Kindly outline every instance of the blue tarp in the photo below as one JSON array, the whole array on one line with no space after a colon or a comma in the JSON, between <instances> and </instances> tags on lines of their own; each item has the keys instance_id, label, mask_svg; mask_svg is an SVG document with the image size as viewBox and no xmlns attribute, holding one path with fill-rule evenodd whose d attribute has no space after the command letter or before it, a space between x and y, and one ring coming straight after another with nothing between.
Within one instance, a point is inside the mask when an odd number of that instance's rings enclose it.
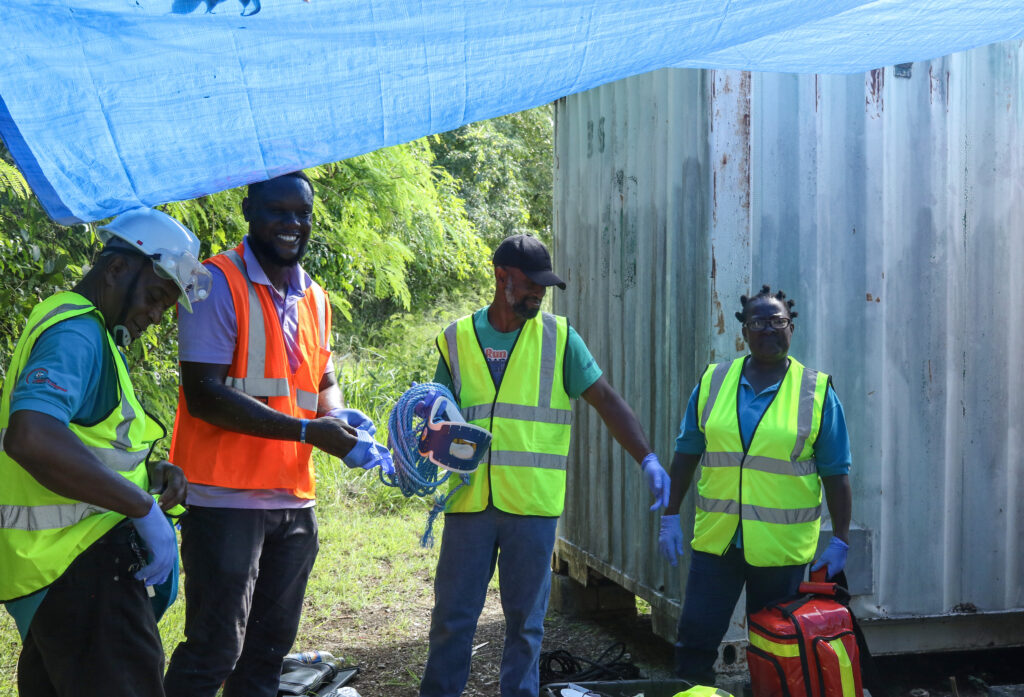
<instances>
[{"instance_id":1,"label":"blue tarp","mask_svg":"<svg viewBox=\"0 0 1024 697\"><path fill-rule=\"evenodd\" d=\"M60 223L97 220L133 207L196 197L300 168L337 160L482 119L533 107L610 81L664 67L711 67L793 72L853 72L929 58L1024 35L1024 2L979 0L877 1L769 0L325 0L0 0L0 134L50 215Z\"/></svg>"}]
</instances>

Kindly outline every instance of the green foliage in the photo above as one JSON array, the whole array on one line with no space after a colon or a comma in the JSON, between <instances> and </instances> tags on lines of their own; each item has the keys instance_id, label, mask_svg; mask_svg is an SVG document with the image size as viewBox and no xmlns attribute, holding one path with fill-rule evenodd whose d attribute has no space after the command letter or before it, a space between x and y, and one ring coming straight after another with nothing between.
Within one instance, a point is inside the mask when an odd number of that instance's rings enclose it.
<instances>
[{"instance_id":1,"label":"green foliage","mask_svg":"<svg viewBox=\"0 0 1024 697\"><path fill-rule=\"evenodd\" d=\"M0 188L6 190L10 190L13 196L21 199L29 197L30 191L28 184L17 168L4 157L0 157ZM6 150L4 150L1 143L0 148L6 156ZM2 215L2 210L0 210L0 215Z\"/></svg>"},{"instance_id":2,"label":"green foliage","mask_svg":"<svg viewBox=\"0 0 1024 697\"><path fill-rule=\"evenodd\" d=\"M436 156L436 163L446 169L459 183L459 193L465 202L467 214L483 240L492 248L506 236L521 233L532 233L549 242L551 230L553 162L553 114L551 106L547 105L530 110L466 125L453 131L431 137L431 146Z\"/></svg>"},{"instance_id":3,"label":"green foliage","mask_svg":"<svg viewBox=\"0 0 1024 697\"><path fill-rule=\"evenodd\" d=\"M0 356L4 357L0 370L0 380L6 375L8 359L13 351L30 310L42 299L58 289L70 287L82 272L82 267L90 261L93 249L91 227L78 225L74 235L50 220L14 165L6 149L0 144L0 279Z\"/></svg>"},{"instance_id":4,"label":"green foliage","mask_svg":"<svg viewBox=\"0 0 1024 697\"><path fill-rule=\"evenodd\" d=\"M484 281L488 253L466 216L453 179L442 169L433 167L433 154L422 139L310 170L317 190L317 241L307 253L307 267L315 277L325 279L327 288L339 291L331 302L340 312L338 331L366 336L368 328L380 327L393 312L425 309L434 305L439 293Z\"/></svg>"},{"instance_id":5,"label":"green foliage","mask_svg":"<svg viewBox=\"0 0 1024 697\"><path fill-rule=\"evenodd\" d=\"M328 290L335 313L335 338L351 334L364 338L383 325L394 312L425 310L435 305L439 297L458 294L463 288L486 282L489 250L480 239L466 213L455 181L444 169L433 166L434 156L424 139L306 170L315 186L314 232L302 266ZM189 201L169 204L163 209L191 228L203 242L203 255L211 255L237 245L248 229L241 212L244 187Z\"/></svg>"}]
</instances>

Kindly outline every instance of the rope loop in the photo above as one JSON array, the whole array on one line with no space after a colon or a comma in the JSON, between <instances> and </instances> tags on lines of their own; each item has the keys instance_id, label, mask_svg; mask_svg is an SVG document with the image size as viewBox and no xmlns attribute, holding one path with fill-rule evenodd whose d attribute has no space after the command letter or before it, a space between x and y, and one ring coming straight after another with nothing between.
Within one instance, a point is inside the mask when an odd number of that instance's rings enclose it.
<instances>
[{"instance_id":1,"label":"rope loop","mask_svg":"<svg viewBox=\"0 0 1024 697\"><path fill-rule=\"evenodd\" d=\"M456 400L448 388L438 383L415 383L397 399L389 417L389 445L392 451L396 471L392 476L380 471L379 475L382 483L399 489L405 497L434 495L434 503L429 513L426 529L420 541L422 547L430 547L433 543L432 529L434 522L454 493L469 482L469 475L460 475L461 483L446 494L442 495L436 493L437 489L448 481L452 473L444 469L440 475L437 465L419 454L418 447L427 419L415 413L416 406L432 393L438 394L456 404Z\"/></svg>"}]
</instances>

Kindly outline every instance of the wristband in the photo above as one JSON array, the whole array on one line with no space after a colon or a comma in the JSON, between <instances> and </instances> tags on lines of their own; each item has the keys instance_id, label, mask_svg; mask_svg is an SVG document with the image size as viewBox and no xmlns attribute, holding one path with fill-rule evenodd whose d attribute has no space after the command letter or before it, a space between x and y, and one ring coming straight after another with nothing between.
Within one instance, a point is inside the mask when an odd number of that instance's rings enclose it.
<instances>
[{"instance_id":1,"label":"wristband","mask_svg":"<svg viewBox=\"0 0 1024 697\"><path fill-rule=\"evenodd\" d=\"M309 420L307 419L301 419L301 426L299 442L304 444L306 441L306 431Z\"/></svg>"}]
</instances>

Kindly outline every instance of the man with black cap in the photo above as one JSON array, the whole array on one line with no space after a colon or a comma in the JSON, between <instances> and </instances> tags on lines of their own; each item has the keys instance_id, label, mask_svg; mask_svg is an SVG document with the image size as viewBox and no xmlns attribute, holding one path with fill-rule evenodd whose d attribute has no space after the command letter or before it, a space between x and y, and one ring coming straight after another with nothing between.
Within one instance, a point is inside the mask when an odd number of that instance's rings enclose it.
<instances>
[{"instance_id":1,"label":"man with black cap","mask_svg":"<svg viewBox=\"0 0 1024 697\"><path fill-rule=\"evenodd\" d=\"M581 396L596 409L616 440L637 460L655 501L652 510L666 506L670 482L632 410L608 383L584 343L564 317L539 312L547 287L566 285L552 270L550 255L540 239L524 234L505 239L494 252L495 293L492 304L449 325L436 339L441 356L434 380L450 387L467 422L489 429L494 439L483 463L449 499L436 577L428 659L420 688L420 697L458 697L468 680L474 630L485 600L488 583L497 566L506 628L500 679L501 697L536 697L539 691L539 656L550 587L550 564L557 520L563 509L573 400Z\"/></svg>"}]
</instances>

